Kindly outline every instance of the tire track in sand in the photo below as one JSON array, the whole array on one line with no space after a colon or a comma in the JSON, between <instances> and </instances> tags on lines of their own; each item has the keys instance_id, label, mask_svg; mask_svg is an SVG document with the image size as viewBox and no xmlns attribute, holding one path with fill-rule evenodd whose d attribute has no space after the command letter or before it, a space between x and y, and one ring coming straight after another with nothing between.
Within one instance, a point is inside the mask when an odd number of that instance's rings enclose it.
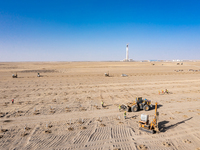
<instances>
[{"instance_id":1,"label":"tire track in sand","mask_svg":"<svg viewBox=\"0 0 200 150\"><path fill-rule=\"evenodd\" d=\"M31 138L34 133L39 126L40 125L36 125L35 127L28 136L25 143L24 142L23 148L27 146L28 145Z\"/></svg>"}]
</instances>

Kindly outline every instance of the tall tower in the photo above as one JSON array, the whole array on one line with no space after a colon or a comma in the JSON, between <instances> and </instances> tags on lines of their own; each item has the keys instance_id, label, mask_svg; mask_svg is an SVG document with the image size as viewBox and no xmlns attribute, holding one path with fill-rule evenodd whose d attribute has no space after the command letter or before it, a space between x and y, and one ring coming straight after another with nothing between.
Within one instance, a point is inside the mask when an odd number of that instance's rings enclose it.
<instances>
[{"instance_id":1,"label":"tall tower","mask_svg":"<svg viewBox=\"0 0 200 150\"><path fill-rule=\"evenodd\" d=\"M129 54L128 49L128 45L127 43L126 50L126 61L129 61Z\"/></svg>"}]
</instances>

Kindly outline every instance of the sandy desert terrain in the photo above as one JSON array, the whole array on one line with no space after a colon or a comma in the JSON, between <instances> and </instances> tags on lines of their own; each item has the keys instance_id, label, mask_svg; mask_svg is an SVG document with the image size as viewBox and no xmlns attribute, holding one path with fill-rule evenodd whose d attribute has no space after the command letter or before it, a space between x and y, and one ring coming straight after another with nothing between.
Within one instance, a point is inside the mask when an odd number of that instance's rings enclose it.
<instances>
[{"instance_id":1,"label":"sandy desert terrain","mask_svg":"<svg viewBox=\"0 0 200 150\"><path fill-rule=\"evenodd\" d=\"M178 65L174 62L154 62L154 66L152 62L33 62L19 63L0 63L0 128L0 149L5 150L9 149L13 150L24 149L28 150L33 149L62 149L70 150L75 149L84 150L119 150L142 150L146 149L157 150L171 149L182 150L200 150L200 87L200 62L183 62L183 65ZM139 130L138 123L141 114L145 113L150 115L150 121L152 120L155 110L131 112L127 112L127 119L122 118L124 111L119 112L118 105L124 103L134 101L137 95L152 101L152 103L158 102L159 122L160 133L152 134L144 132ZM157 92L168 88L169 94L159 94ZM109 71L111 77L105 77L104 73ZM103 99L106 107L102 108L100 103ZM12 78L12 74L18 73L18 78ZM122 73L128 74L128 77L121 77ZM39 71L42 77L36 77ZM14 105L10 102L14 98ZM191 69L198 71L189 71Z\"/></svg>"}]
</instances>

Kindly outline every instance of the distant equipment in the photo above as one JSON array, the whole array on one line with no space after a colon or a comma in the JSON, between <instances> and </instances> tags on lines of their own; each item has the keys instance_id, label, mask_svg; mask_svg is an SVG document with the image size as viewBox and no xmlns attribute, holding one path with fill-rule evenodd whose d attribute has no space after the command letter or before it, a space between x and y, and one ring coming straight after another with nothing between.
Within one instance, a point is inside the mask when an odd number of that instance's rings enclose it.
<instances>
[{"instance_id":1,"label":"distant equipment","mask_svg":"<svg viewBox=\"0 0 200 150\"><path fill-rule=\"evenodd\" d=\"M129 75L124 74L120 75L123 77L127 77Z\"/></svg>"},{"instance_id":2,"label":"distant equipment","mask_svg":"<svg viewBox=\"0 0 200 150\"><path fill-rule=\"evenodd\" d=\"M17 78L17 72L16 74L12 74L12 78Z\"/></svg>"},{"instance_id":3,"label":"distant equipment","mask_svg":"<svg viewBox=\"0 0 200 150\"><path fill-rule=\"evenodd\" d=\"M40 73L38 73L37 77L40 77Z\"/></svg>"},{"instance_id":4,"label":"distant equipment","mask_svg":"<svg viewBox=\"0 0 200 150\"><path fill-rule=\"evenodd\" d=\"M183 65L183 63L177 63L177 65Z\"/></svg>"},{"instance_id":5,"label":"distant equipment","mask_svg":"<svg viewBox=\"0 0 200 150\"><path fill-rule=\"evenodd\" d=\"M146 132L152 133L152 134L156 132L159 132L158 122L159 112L157 112L157 103L156 101L155 108L155 113L153 121L150 123L149 122L149 115L141 114L141 121L139 121L139 129Z\"/></svg>"},{"instance_id":6,"label":"distant equipment","mask_svg":"<svg viewBox=\"0 0 200 150\"><path fill-rule=\"evenodd\" d=\"M106 76L104 77L109 77L109 72L104 74Z\"/></svg>"}]
</instances>

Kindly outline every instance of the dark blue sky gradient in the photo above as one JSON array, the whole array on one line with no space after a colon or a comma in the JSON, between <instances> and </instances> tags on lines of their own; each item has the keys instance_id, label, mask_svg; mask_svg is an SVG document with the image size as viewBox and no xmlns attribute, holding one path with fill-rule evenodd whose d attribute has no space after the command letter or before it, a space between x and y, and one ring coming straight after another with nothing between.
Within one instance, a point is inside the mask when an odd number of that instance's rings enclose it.
<instances>
[{"instance_id":1,"label":"dark blue sky gradient","mask_svg":"<svg viewBox=\"0 0 200 150\"><path fill-rule=\"evenodd\" d=\"M1 0L0 3L0 61L93 61L116 60L121 60L125 58L125 48L127 43L129 43L130 55L134 60L157 59L199 59L200 53L200 1L174 1L170 0L166 1L149 1L144 0L128 1L117 0L113 1L82 0L78 1L72 0L64 1L18 1L14 0L6 1Z\"/></svg>"}]
</instances>

